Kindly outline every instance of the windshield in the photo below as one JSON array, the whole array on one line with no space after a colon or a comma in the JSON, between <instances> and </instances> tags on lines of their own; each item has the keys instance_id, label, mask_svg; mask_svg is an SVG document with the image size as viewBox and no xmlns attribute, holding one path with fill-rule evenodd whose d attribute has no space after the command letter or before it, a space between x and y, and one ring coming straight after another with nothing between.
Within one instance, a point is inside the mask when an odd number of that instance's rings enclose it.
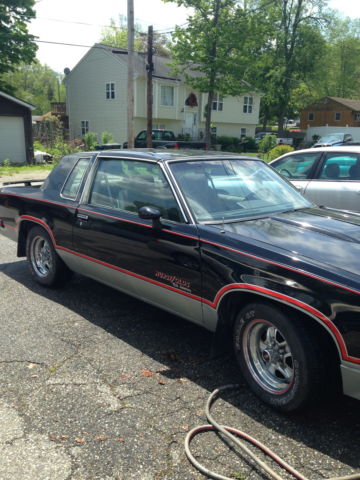
<instances>
[{"instance_id":1,"label":"windshield","mask_svg":"<svg viewBox=\"0 0 360 480\"><path fill-rule=\"evenodd\" d=\"M327 143L335 141L342 141L344 137L344 134L342 133L333 133L320 138L319 142Z\"/></svg>"},{"instance_id":2,"label":"windshield","mask_svg":"<svg viewBox=\"0 0 360 480\"><path fill-rule=\"evenodd\" d=\"M170 163L170 167L178 183L197 222L202 223L218 223L244 220L255 217L269 216L276 213L309 207L313 205L303 197L285 180L271 168L260 161L232 159L225 160L176 162Z\"/></svg>"}]
</instances>

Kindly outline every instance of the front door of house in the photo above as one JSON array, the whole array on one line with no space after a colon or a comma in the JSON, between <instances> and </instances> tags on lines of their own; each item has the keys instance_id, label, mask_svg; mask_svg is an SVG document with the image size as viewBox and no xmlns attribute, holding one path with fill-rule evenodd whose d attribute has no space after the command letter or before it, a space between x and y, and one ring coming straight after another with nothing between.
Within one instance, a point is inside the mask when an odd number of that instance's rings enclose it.
<instances>
[{"instance_id":1,"label":"front door of house","mask_svg":"<svg viewBox=\"0 0 360 480\"><path fill-rule=\"evenodd\" d=\"M197 121L197 116L196 112L185 112L184 128L183 129L185 134L189 134L191 138L196 138L197 136L197 124L196 119Z\"/></svg>"}]
</instances>

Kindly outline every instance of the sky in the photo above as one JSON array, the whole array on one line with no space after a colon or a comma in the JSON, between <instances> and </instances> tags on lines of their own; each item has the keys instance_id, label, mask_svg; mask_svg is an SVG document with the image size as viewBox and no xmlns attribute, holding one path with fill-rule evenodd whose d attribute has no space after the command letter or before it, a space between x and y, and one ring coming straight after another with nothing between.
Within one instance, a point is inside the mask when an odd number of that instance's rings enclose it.
<instances>
[{"instance_id":1,"label":"sky","mask_svg":"<svg viewBox=\"0 0 360 480\"><path fill-rule=\"evenodd\" d=\"M127 0L101 0L100 3L89 0L37 0L35 7L37 18L32 21L29 27L29 32L39 38L37 57L42 64L46 64L55 71L61 73L67 68L72 69L93 44L99 41L103 27L109 25L111 17L117 21L120 15L127 15ZM174 3L165 4L160 0L134 0L134 7L135 23L140 24L143 30L147 31L147 26L152 25L156 31L169 31L176 25L185 24L189 11L183 7L179 7ZM359 0L329 0L328 6L337 9L345 16L360 17ZM76 45L85 45L86 47L74 46Z\"/></svg>"}]
</instances>

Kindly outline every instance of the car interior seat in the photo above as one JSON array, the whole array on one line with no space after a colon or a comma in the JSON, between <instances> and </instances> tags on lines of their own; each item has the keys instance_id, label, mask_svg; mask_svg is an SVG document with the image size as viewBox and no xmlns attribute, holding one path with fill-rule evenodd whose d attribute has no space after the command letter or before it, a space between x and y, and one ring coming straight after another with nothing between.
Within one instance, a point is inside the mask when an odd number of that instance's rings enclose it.
<instances>
[{"instance_id":1,"label":"car interior seat","mask_svg":"<svg viewBox=\"0 0 360 480\"><path fill-rule=\"evenodd\" d=\"M353 180L359 180L360 178L360 158L358 158L355 164L350 167L349 172L349 178Z\"/></svg>"},{"instance_id":2,"label":"car interior seat","mask_svg":"<svg viewBox=\"0 0 360 480\"><path fill-rule=\"evenodd\" d=\"M331 163L333 164L328 164L325 168L325 177L331 179L338 179L340 175L340 169L338 164L336 163Z\"/></svg>"},{"instance_id":3,"label":"car interior seat","mask_svg":"<svg viewBox=\"0 0 360 480\"><path fill-rule=\"evenodd\" d=\"M184 176L181 183L183 189L189 199L195 202L204 209L208 210L208 212L212 212L221 211L225 209L224 203L218 195L216 190L210 186L208 178L205 174L199 173L193 173L193 174Z\"/></svg>"}]
</instances>

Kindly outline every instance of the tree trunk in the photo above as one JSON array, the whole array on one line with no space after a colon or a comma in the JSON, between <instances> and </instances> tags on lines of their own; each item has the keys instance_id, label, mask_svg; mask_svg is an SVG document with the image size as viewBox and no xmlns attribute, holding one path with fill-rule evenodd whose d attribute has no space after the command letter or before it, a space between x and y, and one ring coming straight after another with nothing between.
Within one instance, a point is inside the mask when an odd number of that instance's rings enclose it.
<instances>
[{"instance_id":1,"label":"tree trunk","mask_svg":"<svg viewBox=\"0 0 360 480\"><path fill-rule=\"evenodd\" d=\"M212 90L208 92L208 99L206 107L205 116L205 140L207 148L208 149L212 148L211 147L211 122L212 104L214 96L214 92Z\"/></svg>"},{"instance_id":2,"label":"tree trunk","mask_svg":"<svg viewBox=\"0 0 360 480\"><path fill-rule=\"evenodd\" d=\"M280 112L278 115L278 134L280 137L283 136L284 132L284 126L285 116L284 112Z\"/></svg>"},{"instance_id":3,"label":"tree trunk","mask_svg":"<svg viewBox=\"0 0 360 480\"><path fill-rule=\"evenodd\" d=\"M212 104L214 96L216 74L216 70L211 67L209 83L208 102L206 108L205 134L205 140L207 148L210 149L211 147L211 122ZM215 37L212 43L209 53L210 57L213 58L215 64L217 52L217 29L219 21L219 14L221 6L221 0L214 0L214 11L213 28L215 32Z\"/></svg>"}]
</instances>

